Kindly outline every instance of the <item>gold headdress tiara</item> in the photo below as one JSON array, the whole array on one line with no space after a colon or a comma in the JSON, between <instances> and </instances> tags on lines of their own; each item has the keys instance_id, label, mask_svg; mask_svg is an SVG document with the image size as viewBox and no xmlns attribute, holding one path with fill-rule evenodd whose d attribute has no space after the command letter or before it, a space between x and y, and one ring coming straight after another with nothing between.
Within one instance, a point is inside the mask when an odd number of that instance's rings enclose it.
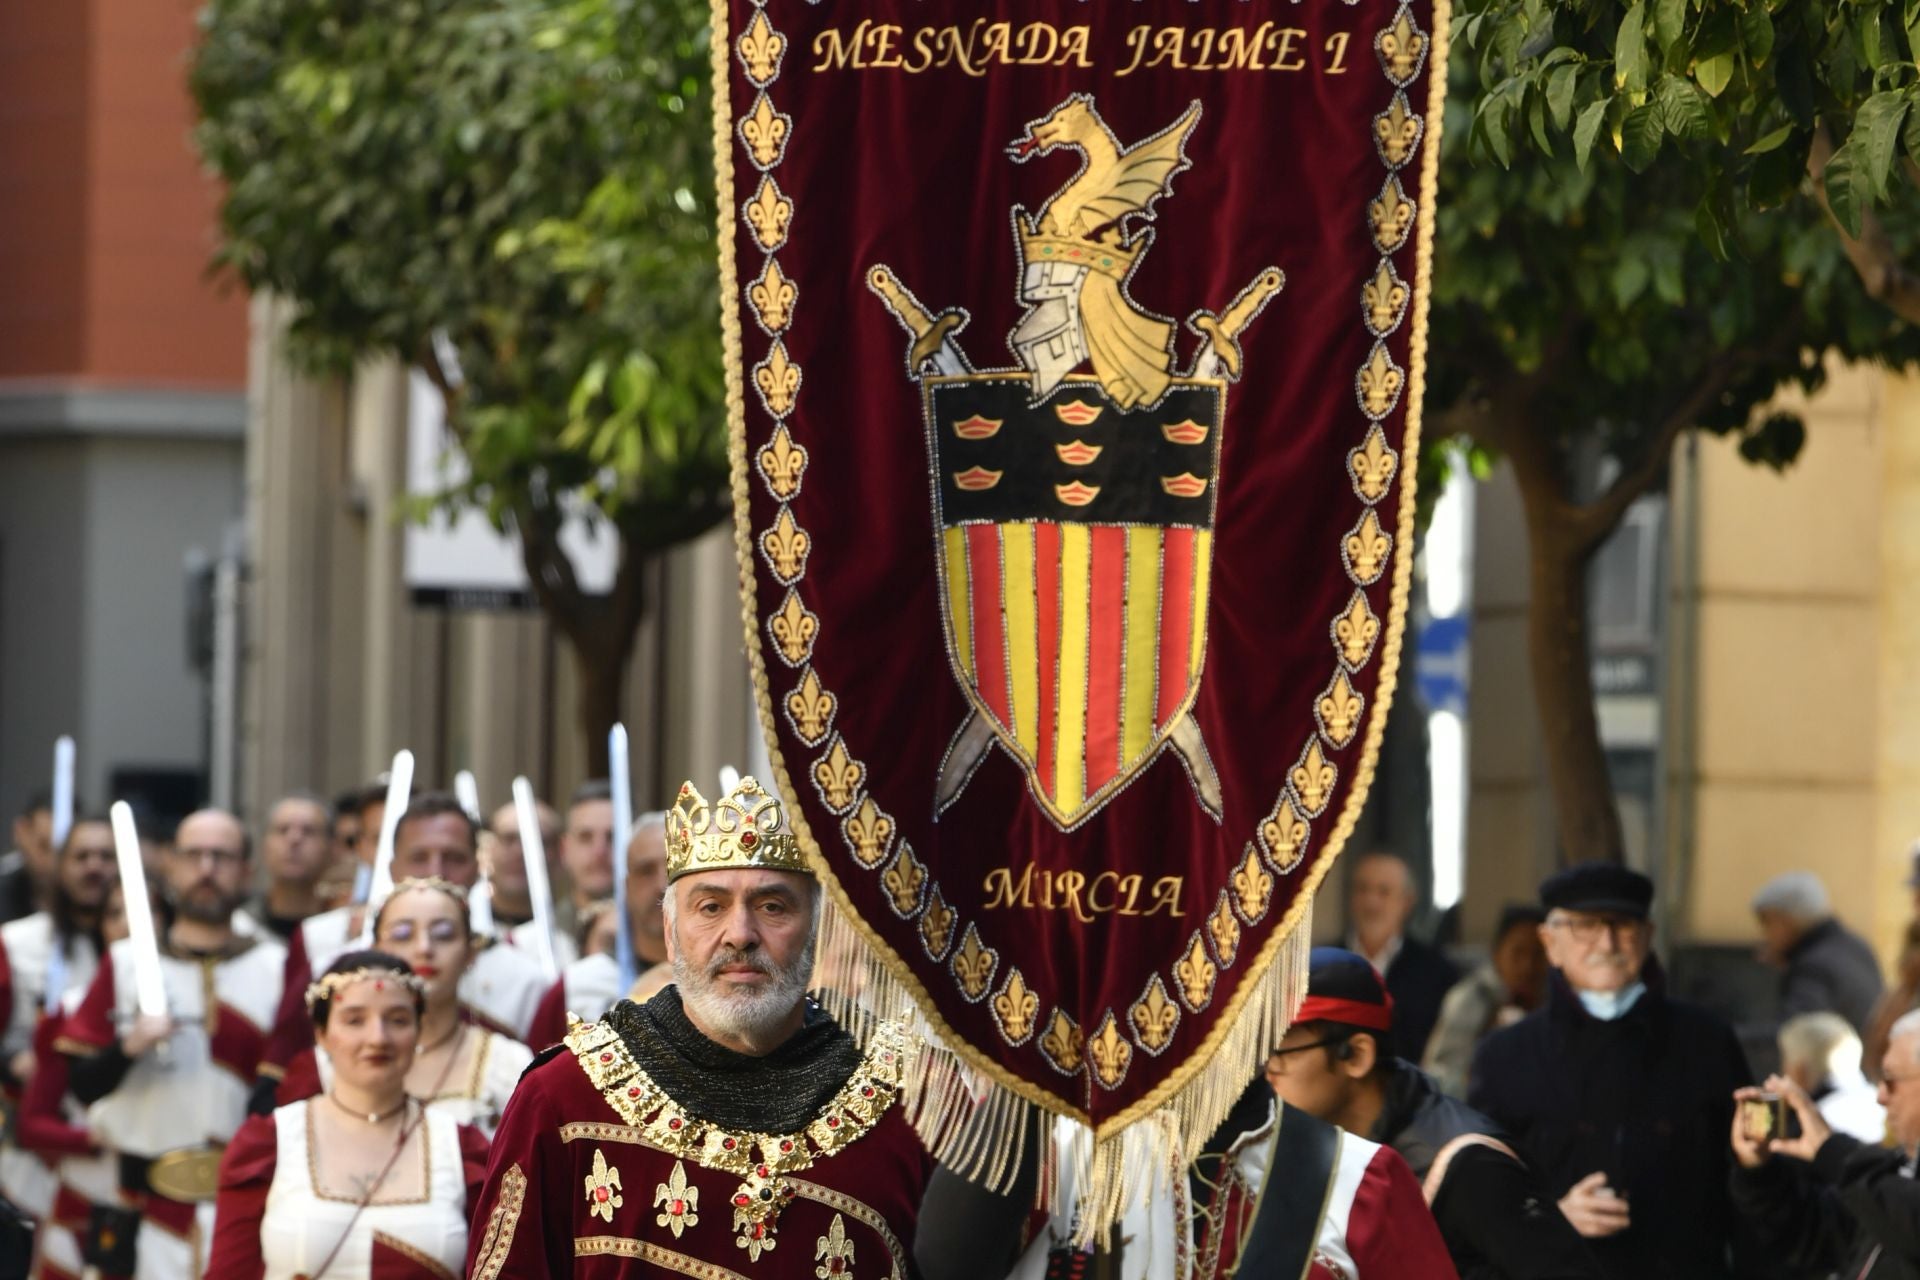
<instances>
[{"instance_id":1,"label":"gold headdress tiara","mask_svg":"<svg viewBox=\"0 0 1920 1280\"><path fill-rule=\"evenodd\" d=\"M330 1000L342 990L361 981L391 982L413 993L417 1000L425 1000L426 984L417 974L380 967L362 967L354 969L326 974L309 984L305 991L305 1002L310 1015L321 1000Z\"/></svg>"},{"instance_id":2,"label":"gold headdress tiara","mask_svg":"<svg viewBox=\"0 0 1920 1280\"><path fill-rule=\"evenodd\" d=\"M725 795L710 805L690 782L684 783L666 817L668 883L692 871L723 869L768 869L812 874L779 800L766 792L754 778L744 777Z\"/></svg>"},{"instance_id":3,"label":"gold headdress tiara","mask_svg":"<svg viewBox=\"0 0 1920 1280\"><path fill-rule=\"evenodd\" d=\"M470 892L464 887L439 876L423 877L409 877L396 882L385 896L374 905L372 914L373 932L377 935L379 922L387 907L398 895L409 890L424 889L434 890L450 896L464 910L467 906Z\"/></svg>"}]
</instances>

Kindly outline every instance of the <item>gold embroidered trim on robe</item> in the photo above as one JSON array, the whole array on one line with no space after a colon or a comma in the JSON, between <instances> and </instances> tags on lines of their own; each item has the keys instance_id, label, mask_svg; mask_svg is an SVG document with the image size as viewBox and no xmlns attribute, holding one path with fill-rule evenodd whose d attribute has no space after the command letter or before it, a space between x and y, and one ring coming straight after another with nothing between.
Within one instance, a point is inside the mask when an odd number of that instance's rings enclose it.
<instances>
[{"instance_id":1,"label":"gold embroidered trim on robe","mask_svg":"<svg viewBox=\"0 0 1920 1280\"><path fill-rule=\"evenodd\" d=\"M614 1142L645 1145L645 1134L640 1130L631 1126L592 1122L568 1122L560 1127L560 1137L564 1143L578 1140Z\"/></svg>"},{"instance_id":2,"label":"gold embroidered trim on robe","mask_svg":"<svg viewBox=\"0 0 1920 1280\"><path fill-rule=\"evenodd\" d=\"M523 1206L528 1179L516 1162L509 1167L504 1175L479 1248L476 1254L476 1266L470 1280L497 1280L508 1259Z\"/></svg>"},{"instance_id":3,"label":"gold embroidered trim on robe","mask_svg":"<svg viewBox=\"0 0 1920 1280\"><path fill-rule=\"evenodd\" d=\"M913 1042L903 1025L886 1023L875 1029L867 1052L846 1081L802 1131L786 1134L726 1130L693 1117L650 1078L629 1052L618 1031L603 1022L572 1027L565 1039L589 1080L618 1115L639 1132L639 1142L704 1167L734 1174L744 1180L729 1199L739 1243L756 1261L761 1251L773 1248L775 1221L796 1192L786 1177L840 1151L872 1129L893 1102L913 1052Z\"/></svg>"},{"instance_id":4,"label":"gold embroidered trim on robe","mask_svg":"<svg viewBox=\"0 0 1920 1280\"><path fill-rule=\"evenodd\" d=\"M375 1245L384 1247L406 1258L410 1263L421 1268L423 1273L434 1280L458 1280L457 1274L446 1267L435 1258L406 1241L375 1229L372 1235Z\"/></svg>"},{"instance_id":5,"label":"gold embroidered trim on robe","mask_svg":"<svg viewBox=\"0 0 1920 1280\"><path fill-rule=\"evenodd\" d=\"M634 1258L652 1263L669 1272L695 1277L699 1280L749 1280L742 1274L718 1265L701 1261L650 1242L611 1236L576 1237L574 1244L575 1257L612 1256Z\"/></svg>"}]
</instances>

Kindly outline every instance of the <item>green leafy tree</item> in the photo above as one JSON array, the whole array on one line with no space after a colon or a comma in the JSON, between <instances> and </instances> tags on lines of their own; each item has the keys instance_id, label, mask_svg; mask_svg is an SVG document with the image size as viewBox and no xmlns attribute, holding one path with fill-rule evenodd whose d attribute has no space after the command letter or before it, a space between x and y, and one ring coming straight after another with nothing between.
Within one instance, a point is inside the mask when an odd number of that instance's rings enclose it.
<instances>
[{"instance_id":1,"label":"green leafy tree","mask_svg":"<svg viewBox=\"0 0 1920 1280\"><path fill-rule=\"evenodd\" d=\"M191 68L201 152L226 183L218 263L248 285L290 299L292 350L317 369L345 373L364 357L388 354L424 371L446 396L448 422L471 468L468 481L435 501L484 511L497 528L516 532L536 599L580 660L578 719L599 772L638 627L649 607L644 587L648 560L715 525L730 509L719 341L706 10L677 0L210 0ZM558 536L568 510L583 510L618 536L618 566L610 593L588 595Z\"/></svg>"},{"instance_id":2,"label":"green leafy tree","mask_svg":"<svg viewBox=\"0 0 1920 1280\"><path fill-rule=\"evenodd\" d=\"M1596 723L1590 669L1587 569L1634 499L1660 486L1677 437L1691 429L1737 435L1746 458L1780 468L1791 462L1805 439L1801 422L1763 409L1783 386L1818 390L1829 356L1911 367L1920 357L1920 337L1884 287L1859 270L1861 238L1835 225L1824 204L1859 214L1858 232L1899 243L1886 218L1870 221L1869 200L1893 174L1883 133L1892 108L1880 109L1863 142L1856 126L1821 174L1822 113L1868 112L1867 82L1913 81L1913 67L1860 76L1843 102L1822 89L1851 33L1807 45L1806 16L1897 9L1877 5L1738 5L1711 0L1620 5L1610 0L1464 0L1457 13L1434 288L1430 474L1469 457L1504 456L1518 482L1530 552L1529 666L1564 859L1619 858L1622 835ZM1840 168L1852 201L1831 199Z\"/></svg>"},{"instance_id":3,"label":"green leafy tree","mask_svg":"<svg viewBox=\"0 0 1920 1280\"><path fill-rule=\"evenodd\" d=\"M1920 277L1912 269L1920 198L1920 0L1571 0L1467 0L1460 31L1476 52L1484 94L1475 113L1475 141L1502 164L1523 147L1552 153L1569 142L1581 163L1611 150L1634 172L1644 171L1662 152L1678 152L1698 168L1711 194L1695 211L1698 233L1723 257L1740 249L1726 238L1737 207L1794 217L1823 212L1869 296L1909 322L1920 322Z\"/></svg>"}]
</instances>

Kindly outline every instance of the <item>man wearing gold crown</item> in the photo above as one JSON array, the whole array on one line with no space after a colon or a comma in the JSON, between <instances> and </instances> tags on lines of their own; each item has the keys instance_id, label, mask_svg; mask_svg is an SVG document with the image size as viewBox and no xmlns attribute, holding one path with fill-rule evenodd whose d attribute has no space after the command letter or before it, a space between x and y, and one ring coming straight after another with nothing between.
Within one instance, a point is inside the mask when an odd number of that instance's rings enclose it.
<instances>
[{"instance_id":1,"label":"man wearing gold crown","mask_svg":"<svg viewBox=\"0 0 1920 1280\"><path fill-rule=\"evenodd\" d=\"M599 1023L579 1024L530 1068L505 1111L472 1228L468 1273L477 1280L503 1277L684 1275L824 1278L908 1276L916 1218L934 1166L896 1100L917 1045L897 1027L876 1027L866 1051L805 995L813 960L820 892L779 801L748 777L711 806L687 784L667 818L666 935L676 983L643 1005L622 1000Z\"/></svg>"}]
</instances>

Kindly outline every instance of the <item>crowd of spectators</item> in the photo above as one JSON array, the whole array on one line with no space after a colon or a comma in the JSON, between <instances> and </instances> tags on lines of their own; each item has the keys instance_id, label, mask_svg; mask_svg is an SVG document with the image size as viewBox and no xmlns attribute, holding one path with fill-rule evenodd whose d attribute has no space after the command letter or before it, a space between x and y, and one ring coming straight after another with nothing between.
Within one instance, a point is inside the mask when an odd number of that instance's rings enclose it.
<instances>
[{"instance_id":1,"label":"crowd of spectators","mask_svg":"<svg viewBox=\"0 0 1920 1280\"><path fill-rule=\"evenodd\" d=\"M1916 911L1888 984L1870 944L1838 918L1824 882L1809 870L1768 879L1750 897L1759 961L1776 973L1773 1012L1780 1070L1759 1083L1729 1019L1675 995L1655 937L1652 880L1624 866L1591 863L1562 870L1541 884L1538 901L1507 906L1488 939L1484 960L1462 976L1448 955L1409 936L1421 898L1409 865L1381 850L1359 857L1349 877L1347 950L1317 950L1305 1013L1332 1008L1335 1015L1295 1023L1270 1063L1269 1082L1285 1101L1398 1150L1427 1182L1427 1198L1460 1275L1712 1280L1880 1280L1920 1273L1920 849L1909 880ZM1302 1069L1291 1056L1326 1044L1324 1070ZM1523 1206L1558 1208L1544 1224Z\"/></svg>"}]
</instances>

